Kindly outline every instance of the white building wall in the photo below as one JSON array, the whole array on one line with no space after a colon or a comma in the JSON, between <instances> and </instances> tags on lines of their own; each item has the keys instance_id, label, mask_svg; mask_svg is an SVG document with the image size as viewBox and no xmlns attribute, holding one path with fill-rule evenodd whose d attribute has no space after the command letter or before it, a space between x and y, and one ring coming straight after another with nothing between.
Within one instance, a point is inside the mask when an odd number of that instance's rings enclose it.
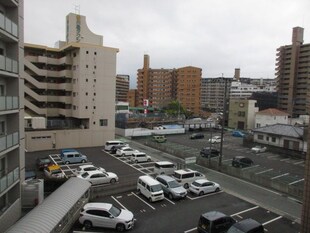
<instances>
[{"instance_id":1,"label":"white building wall","mask_svg":"<svg viewBox=\"0 0 310 233\"><path fill-rule=\"evenodd\" d=\"M276 123L283 124L288 124L288 116L274 116L268 115L256 114L255 119L255 128L262 127L269 125L278 124Z\"/></svg>"},{"instance_id":2,"label":"white building wall","mask_svg":"<svg viewBox=\"0 0 310 233\"><path fill-rule=\"evenodd\" d=\"M257 101L255 100L248 100L248 107L247 124L247 129L249 130L254 128L255 127L254 123L255 125L255 115L259 110L259 108L257 107L255 107L255 105Z\"/></svg>"}]
</instances>

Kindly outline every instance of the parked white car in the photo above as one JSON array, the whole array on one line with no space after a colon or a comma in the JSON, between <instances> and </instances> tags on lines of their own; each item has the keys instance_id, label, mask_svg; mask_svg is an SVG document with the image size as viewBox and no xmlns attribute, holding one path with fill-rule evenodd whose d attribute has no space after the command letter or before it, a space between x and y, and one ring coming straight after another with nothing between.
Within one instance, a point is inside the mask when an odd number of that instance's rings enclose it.
<instances>
[{"instance_id":1,"label":"parked white car","mask_svg":"<svg viewBox=\"0 0 310 233\"><path fill-rule=\"evenodd\" d=\"M80 213L79 222L85 226L85 228L89 229L93 227L113 228L120 232L131 229L133 228L135 220L133 213L129 210L123 209L118 208L109 203L87 203L83 208Z\"/></svg>"},{"instance_id":2,"label":"parked white car","mask_svg":"<svg viewBox=\"0 0 310 233\"><path fill-rule=\"evenodd\" d=\"M75 171L76 175L79 175L85 172L92 171L98 171L105 172L105 169L101 167L97 167L93 165L82 165L78 167Z\"/></svg>"},{"instance_id":3,"label":"parked white car","mask_svg":"<svg viewBox=\"0 0 310 233\"><path fill-rule=\"evenodd\" d=\"M141 162L149 162L151 161L151 157L147 155L145 154L147 153L141 152L136 152L132 154L130 159L132 160L130 161L136 163Z\"/></svg>"},{"instance_id":4,"label":"parked white car","mask_svg":"<svg viewBox=\"0 0 310 233\"><path fill-rule=\"evenodd\" d=\"M133 153L138 152L140 151L134 149L130 147L124 147L122 148L117 150L116 153L117 156L131 156Z\"/></svg>"},{"instance_id":5,"label":"parked white car","mask_svg":"<svg viewBox=\"0 0 310 233\"><path fill-rule=\"evenodd\" d=\"M189 188L189 191L198 195L203 195L207 193L214 192L218 192L221 190L220 185L214 182L210 181L206 179L198 179L191 184Z\"/></svg>"},{"instance_id":6,"label":"parked white car","mask_svg":"<svg viewBox=\"0 0 310 233\"><path fill-rule=\"evenodd\" d=\"M220 143L221 141L221 136L214 136L208 140L209 144L210 142L213 143ZM223 140L224 142L224 139Z\"/></svg>"},{"instance_id":7,"label":"parked white car","mask_svg":"<svg viewBox=\"0 0 310 233\"><path fill-rule=\"evenodd\" d=\"M119 178L118 177L115 173L107 172L102 172L97 170L95 171L91 171L85 172L77 176L79 178L89 181L92 185L96 185L101 184L110 183L112 184L118 181Z\"/></svg>"},{"instance_id":8,"label":"parked white car","mask_svg":"<svg viewBox=\"0 0 310 233\"><path fill-rule=\"evenodd\" d=\"M261 153L266 151L268 149L265 147L263 147L259 145L256 146L252 148L251 149L252 152L257 153Z\"/></svg>"}]
</instances>

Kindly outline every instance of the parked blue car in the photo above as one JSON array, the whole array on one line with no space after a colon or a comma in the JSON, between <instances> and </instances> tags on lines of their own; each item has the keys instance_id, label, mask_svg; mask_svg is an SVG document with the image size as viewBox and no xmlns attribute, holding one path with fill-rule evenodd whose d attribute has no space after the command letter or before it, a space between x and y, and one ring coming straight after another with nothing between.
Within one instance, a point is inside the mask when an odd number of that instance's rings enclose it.
<instances>
[{"instance_id":1,"label":"parked blue car","mask_svg":"<svg viewBox=\"0 0 310 233\"><path fill-rule=\"evenodd\" d=\"M232 136L239 137L243 137L246 135L240 131L235 130L235 131L232 132Z\"/></svg>"}]
</instances>

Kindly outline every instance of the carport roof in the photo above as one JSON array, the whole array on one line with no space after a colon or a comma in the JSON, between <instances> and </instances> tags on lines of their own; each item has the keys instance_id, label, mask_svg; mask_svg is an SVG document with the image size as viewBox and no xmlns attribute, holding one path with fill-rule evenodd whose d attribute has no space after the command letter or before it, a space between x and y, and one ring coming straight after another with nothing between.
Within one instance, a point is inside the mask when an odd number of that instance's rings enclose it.
<instances>
[{"instance_id":1,"label":"carport roof","mask_svg":"<svg viewBox=\"0 0 310 233\"><path fill-rule=\"evenodd\" d=\"M258 128L251 130L255 133L262 133L278 135L290 137L295 138L302 138L303 136L304 130L303 128L285 124L273 124L275 125L270 125Z\"/></svg>"},{"instance_id":2,"label":"carport roof","mask_svg":"<svg viewBox=\"0 0 310 233\"><path fill-rule=\"evenodd\" d=\"M43 201L43 203L37 206L31 211L27 214L7 231L7 233L36 233L51 232L57 225L65 216L68 212L77 202L91 186L90 182L74 177L72 177L61 186Z\"/></svg>"}]
</instances>

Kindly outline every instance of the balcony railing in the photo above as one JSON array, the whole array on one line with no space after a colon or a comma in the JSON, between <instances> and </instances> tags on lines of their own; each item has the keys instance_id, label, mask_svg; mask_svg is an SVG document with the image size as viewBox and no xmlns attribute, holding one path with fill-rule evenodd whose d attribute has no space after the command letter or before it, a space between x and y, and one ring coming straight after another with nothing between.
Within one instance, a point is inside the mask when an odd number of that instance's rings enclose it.
<instances>
[{"instance_id":1,"label":"balcony railing","mask_svg":"<svg viewBox=\"0 0 310 233\"><path fill-rule=\"evenodd\" d=\"M0 111L4 111L9 110L18 109L19 105L19 100L18 102L19 98L16 96L0 96Z\"/></svg>"},{"instance_id":2,"label":"balcony railing","mask_svg":"<svg viewBox=\"0 0 310 233\"><path fill-rule=\"evenodd\" d=\"M18 28L17 24L16 24L8 18L6 17L1 13L0 14L0 28L1 28L6 31L12 35L16 37L18 37Z\"/></svg>"},{"instance_id":3,"label":"balcony railing","mask_svg":"<svg viewBox=\"0 0 310 233\"><path fill-rule=\"evenodd\" d=\"M12 185L15 181L19 180L19 167L16 167L16 168L8 173L2 177L0 177L0 194Z\"/></svg>"},{"instance_id":4,"label":"balcony railing","mask_svg":"<svg viewBox=\"0 0 310 233\"><path fill-rule=\"evenodd\" d=\"M14 146L19 144L19 132L15 132L15 133L10 134L2 136L1 138L0 136L0 152L1 152Z\"/></svg>"},{"instance_id":5,"label":"balcony railing","mask_svg":"<svg viewBox=\"0 0 310 233\"><path fill-rule=\"evenodd\" d=\"M2 70L14 73L18 73L18 62L15 60L9 58L5 56L0 55L0 70Z\"/></svg>"}]
</instances>

